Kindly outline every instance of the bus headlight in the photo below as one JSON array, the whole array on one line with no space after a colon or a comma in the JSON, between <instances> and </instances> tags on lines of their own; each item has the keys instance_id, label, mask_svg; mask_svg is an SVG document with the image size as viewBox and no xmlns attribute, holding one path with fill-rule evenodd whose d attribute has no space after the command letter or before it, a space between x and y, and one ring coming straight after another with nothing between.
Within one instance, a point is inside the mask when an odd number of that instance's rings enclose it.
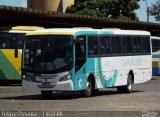
<instances>
[{"instance_id":1,"label":"bus headlight","mask_svg":"<svg viewBox=\"0 0 160 117\"><path fill-rule=\"evenodd\" d=\"M30 78L25 75L22 76L23 80L31 81L30 80Z\"/></svg>"},{"instance_id":2,"label":"bus headlight","mask_svg":"<svg viewBox=\"0 0 160 117\"><path fill-rule=\"evenodd\" d=\"M64 75L60 80L60 82L64 81L72 79L70 78L72 77L68 74L66 75Z\"/></svg>"},{"instance_id":3,"label":"bus headlight","mask_svg":"<svg viewBox=\"0 0 160 117\"><path fill-rule=\"evenodd\" d=\"M26 75L22 75L22 79L25 79L26 77Z\"/></svg>"}]
</instances>

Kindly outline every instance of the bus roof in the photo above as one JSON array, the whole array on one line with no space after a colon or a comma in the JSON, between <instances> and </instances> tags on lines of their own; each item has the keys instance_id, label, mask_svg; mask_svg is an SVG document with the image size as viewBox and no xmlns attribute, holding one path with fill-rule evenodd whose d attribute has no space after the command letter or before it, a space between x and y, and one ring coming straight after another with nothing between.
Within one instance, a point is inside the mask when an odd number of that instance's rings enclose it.
<instances>
[{"instance_id":1,"label":"bus roof","mask_svg":"<svg viewBox=\"0 0 160 117\"><path fill-rule=\"evenodd\" d=\"M151 36L151 39L158 40L160 40L160 37L155 36Z\"/></svg>"},{"instance_id":2,"label":"bus roof","mask_svg":"<svg viewBox=\"0 0 160 117\"><path fill-rule=\"evenodd\" d=\"M35 26L0 26L0 32L10 32L15 33L13 32L18 33L26 33L32 31L34 31L40 29L45 29L43 27Z\"/></svg>"},{"instance_id":3,"label":"bus roof","mask_svg":"<svg viewBox=\"0 0 160 117\"><path fill-rule=\"evenodd\" d=\"M150 32L145 31L133 30L126 30L114 29L108 28L110 29L100 29L84 28L53 28L51 29L44 29L31 32L30 32L26 34L27 36L36 35L80 35L95 34L111 34L115 35L113 34L130 35L150 35Z\"/></svg>"}]
</instances>

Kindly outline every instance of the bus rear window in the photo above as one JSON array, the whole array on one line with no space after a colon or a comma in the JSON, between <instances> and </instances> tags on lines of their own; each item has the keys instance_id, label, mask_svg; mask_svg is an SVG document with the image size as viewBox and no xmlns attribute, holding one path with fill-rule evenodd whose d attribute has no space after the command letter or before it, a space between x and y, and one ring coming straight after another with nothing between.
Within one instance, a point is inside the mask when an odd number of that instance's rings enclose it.
<instances>
[{"instance_id":1,"label":"bus rear window","mask_svg":"<svg viewBox=\"0 0 160 117\"><path fill-rule=\"evenodd\" d=\"M15 47L15 40L14 36L7 33L3 33L5 34L0 34L0 49L14 49Z\"/></svg>"}]
</instances>

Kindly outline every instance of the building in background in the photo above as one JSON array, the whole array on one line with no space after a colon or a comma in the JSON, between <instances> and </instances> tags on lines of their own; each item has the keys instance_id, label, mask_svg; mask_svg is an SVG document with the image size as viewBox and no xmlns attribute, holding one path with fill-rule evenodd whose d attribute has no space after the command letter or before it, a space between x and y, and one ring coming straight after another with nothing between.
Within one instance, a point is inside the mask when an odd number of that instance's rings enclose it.
<instances>
[{"instance_id":1,"label":"building in background","mask_svg":"<svg viewBox=\"0 0 160 117\"><path fill-rule=\"evenodd\" d=\"M52 11L65 12L67 7L68 7L74 4L74 0L28 0L27 3L28 8L31 8L43 10Z\"/></svg>"}]
</instances>

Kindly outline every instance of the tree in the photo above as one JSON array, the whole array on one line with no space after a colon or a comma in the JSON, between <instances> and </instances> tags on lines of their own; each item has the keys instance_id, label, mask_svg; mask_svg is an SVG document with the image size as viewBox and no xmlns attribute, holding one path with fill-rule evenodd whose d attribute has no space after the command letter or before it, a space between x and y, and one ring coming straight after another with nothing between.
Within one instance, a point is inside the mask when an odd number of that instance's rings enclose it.
<instances>
[{"instance_id":1,"label":"tree","mask_svg":"<svg viewBox=\"0 0 160 117\"><path fill-rule=\"evenodd\" d=\"M154 4L152 4L152 6L148 8L148 11L146 11L150 13L150 15L155 16L153 17L157 20L155 21L160 21L160 0L157 0L159 1Z\"/></svg>"},{"instance_id":2,"label":"tree","mask_svg":"<svg viewBox=\"0 0 160 117\"><path fill-rule=\"evenodd\" d=\"M88 15L102 17L112 18L119 19L123 19L138 20L137 16L136 18L136 12L135 14L134 10L139 8L138 0L76 0L75 3L75 5L73 5L69 8L67 8L66 12L69 13L75 13L77 14Z\"/></svg>"}]
</instances>

